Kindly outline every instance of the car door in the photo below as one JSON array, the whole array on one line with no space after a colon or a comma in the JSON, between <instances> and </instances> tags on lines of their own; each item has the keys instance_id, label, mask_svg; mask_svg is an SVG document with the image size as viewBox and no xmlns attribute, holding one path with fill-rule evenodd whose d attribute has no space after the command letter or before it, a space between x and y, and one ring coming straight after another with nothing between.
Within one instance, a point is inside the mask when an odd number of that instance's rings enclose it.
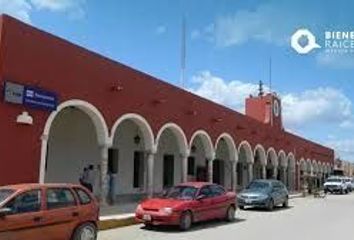
<instances>
[{"instance_id":1,"label":"car door","mask_svg":"<svg viewBox=\"0 0 354 240\"><path fill-rule=\"evenodd\" d=\"M271 196L274 202L274 205L278 205L279 203L279 190L277 186L276 182L272 182L271 185Z\"/></svg>"},{"instance_id":2,"label":"car door","mask_svg":"<svg viewBox=\"0 0 354 240\"><path fill-rule=\"evenodd\" d=\"M284 193L282 183L278 182L274 182L275 199L275 205L278 205L283 203Z\"/></svg>"},{"instance_id":3,"label":"car door","mask_svg":"<svg viewBox=\"0 0 354 240\"><path fill-rule=\"evenodd\" d=\"M76 187L72 189L76 192L76 194L80 203L79 209L79 213L80 221L84 222L91 221L97 221L99 217L99 211L98 207L95 202L95 199L91 196L84 190L81 188Z\"/></svg>"},{"instance_id":4,"label":"car door","mask_svg":"<svg viewBox=\"0 0 354 240\"><path fill-rule=\"evenodd\" d=\"M221 186L214 184L216 185L210 185L211 192L212 196L211 198L212 202L213 214L214 218L217 218L224 217L226 213L228 206L229 208L227 199L226 192Z\"/></svg>"},{"instance_id":5,"label":"car door","mask_svg":"<svg viewBox=\"0 0 354 240\"><path fill-rule=\"evenodd\" d=\"M286 187L283 183L280 183L281 186L280 187L281 204L285 202L288 197L288 191Z\"/></svg>"},{"instance_id":6,"label":"car door","mask_svg":"<svg viewBox=\"0 0 354 240\"><path fill-rule=\"evenodd\" d=\"M203 186L199 191L196 198L197 198L196 203L194 209L195 209L194 213L196 222L197 221L202 221L207 220L212 218L213 214L211 192L210 188L207 186ZM202 196L204 197L200 199L198 198Z\"/></svg>"},{"instance_id":7,"label":"car door","mask_svg":"<svg viewBox=\"0 0 354 240\"><path fill-rule=\"evenodd\" d=\"M75 228L79 222L79 212L77 202L73 192L71 188L63 187L48 187L45 192L45 213L43 233L47 235L47 236L51 236L51 240L57 240L70 239L71 236Z\"/></svg>"},{"instance_id":8,"label":"car door","mask_svg":"<svg viewBox=\"0 0 354 240\"><path fill-rule=\"evenodd\" d=\"M43 224L43 218L44 214L42 210L42 197L43 197L41 189L34 189L20 193L2 207L11 209L11 213L4 217L0 218L0 239L13 240L34 239L39 240L43 240L47 239L47 236L44 236L41 231Z\"/></svg>"}]
</instances>

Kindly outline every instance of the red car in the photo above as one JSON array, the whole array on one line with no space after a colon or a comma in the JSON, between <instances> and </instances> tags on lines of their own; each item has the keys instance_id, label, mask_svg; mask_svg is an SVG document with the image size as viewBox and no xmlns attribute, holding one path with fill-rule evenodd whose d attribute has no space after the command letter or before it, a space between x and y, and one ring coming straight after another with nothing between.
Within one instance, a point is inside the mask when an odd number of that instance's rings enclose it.
<instances>
[{"instance_id":1,"label":"red car","mask_svg":"<svg viewBox=\"0 0 354 240\"><path fill-rule=\"evenodd\" d=\"M192 182L190 183L184 183L173 187L157 198L148 199L139 204L136 210L136 221L143 223L148 227L155 225L175 225L179 226L181 230L187 230L191 227L192 223L197 222L214 219L224 219L231 222L235 217L236 203L236 193L232 192L228 192L222 187L218 185L204 182Z\"/></svg>"},{"instance_id":2,"label":"red car","mask_svg":"<svg viewBox=\"0 0 354 240\"><path fill-rule=\"evenodd\" d=\"M65 184L25 184L21 185L17 185L0 187L0 239L15 240L96 240L97 236L97 226L99 214L99 207L97 202L90 192L81 186Z\"/></svg>"}]
</instances>

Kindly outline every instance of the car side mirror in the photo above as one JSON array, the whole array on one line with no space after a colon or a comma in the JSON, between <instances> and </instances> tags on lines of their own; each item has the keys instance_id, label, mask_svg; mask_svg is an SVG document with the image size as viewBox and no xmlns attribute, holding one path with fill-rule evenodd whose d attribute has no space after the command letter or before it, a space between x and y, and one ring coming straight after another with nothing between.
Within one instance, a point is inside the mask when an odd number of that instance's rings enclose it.
<instances>
[{"instance_id":1,"label":"car side mirror","mask_svg":"<svg viewBox=\"0 0 354 240\"><path fill-rule=\"evenodd\" d=\"M205 199L206 197L206 195L202 194L200 195L198 195L196 199L197 200L199 201Z\"/></svg>"},{"instance_id":2,"label":"car side mirror","mask_svg":"<svg viewBox=\"0 0 354 240\"><path fill-rule=\"evenodd\" d=\"M2 218L10 214L11 214L12 210L9 208L1 208L0 211L0 218Z\"/></svg>"}]
</instances>

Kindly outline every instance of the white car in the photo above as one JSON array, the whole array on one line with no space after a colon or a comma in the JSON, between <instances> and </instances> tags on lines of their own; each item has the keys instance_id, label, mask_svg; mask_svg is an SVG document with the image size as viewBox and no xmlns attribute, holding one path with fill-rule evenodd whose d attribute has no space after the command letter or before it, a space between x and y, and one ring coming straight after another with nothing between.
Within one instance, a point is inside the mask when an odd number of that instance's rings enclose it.
<instances>
[{"instance_id":1,"label":"white car","mask_svg":"<svg viewBox=\"0 0 354 240\"><path fill-rule=\"evenodd\" d=\"M333 193L337 193L346 194L349 192L348 185L344 179L343 178L335 177L330 177L332 178L328 178L324 184L324 192L326 193L328 192Z\"/></svg>"},{"instance_id":2,"label":"white car","mask_svg":"<svg viewBox=\"0 0 354 240\"><path fill-rule=\"evenodd\" d=\"M353 192L352 191L354 187L353 183L353 179L349 177L343 177L344 180L347 186L349 192Z\"/></svg>"}]
</instances>

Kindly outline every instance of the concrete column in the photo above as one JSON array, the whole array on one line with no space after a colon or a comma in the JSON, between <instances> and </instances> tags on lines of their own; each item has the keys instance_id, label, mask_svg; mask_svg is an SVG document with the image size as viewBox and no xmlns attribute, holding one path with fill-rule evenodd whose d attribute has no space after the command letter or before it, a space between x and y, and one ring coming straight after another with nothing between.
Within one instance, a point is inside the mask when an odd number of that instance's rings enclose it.
<instances>
[{"instance_id":1,"label":"concrete column","mask_svg":"<svg viewBox=\"0 0 354 240\"><path fill-rule=\"evenodd\" d=\"M154 191L154 163L156 151L148 151L147 154L147 193L149 198L153 197Z\"/></svg>"},{"instance_id":2,"label":"concrete column","mask_svg":"<svg viewBox=\"0 0 354 240\"><path fill-rule=\"evenodd\" d=\"M181 182L187 182L188 176L188 158L189 154L185 153L182 153L181 156L182 166L181 170L182 168L182 177Z\"/></svg>"},{"instance_id":3,"label":"concrete column","mask_svg":"<svg viewBox=\"0 0 354 240\"><path fill-rule=\"evenodd\" d=\"M282 175L283 175L282 179L285 186L287 186L287 179L288 175L287 177L286 167L282 167Z\"/></svg>"},{"instance_id":4,"label":"concrete column","mask_svg":"<svg viewBox=\"0 0 354 240\"><path fill-rule=\"evenodd\" d=\"M107 144L102 146L101 147L101 155L100 174L100 186L101 184L100 194L99 201L100 199L100 204L104 206L109 204L107 202L108 191L109 193L108 170L108 149L111 147Z\"/></svg>"},{"instance_id":5,"label":"concrete column","mask_svg":"<svg viewBox=\"0 0 354 240\"><path fill-rule=\"evenodd\" d=\"M266 166L264 165L262 165L262 179L266 179Z\"/></svg>"},{"instance_id":6,"label":"concrete column","mask_svg":"<svg viewBox=\"0 0 354 240\"><path fill-rule=\"evenodd\" d=\"M43 184L45 181L45 172L46 174L45 168L47 159L47 155L48 135L44 135L44 133L41 137L41 143L42 141L41 148L41 159L40 166L39 179L39 183Z\"/></svg>"},{"instance_id":7,"label":"concrete column","mask_svg":"<svg viewBox=\"0 0 354 240\"><path fill-rule=\"evenodd\" d=\"M237 163L236 161L232 161L232 169L231 167L232 171L231 169L232 173L232 191L236 192L237 184Z\"/></svg>"},{"instance_id":8,"label":"concrete column","mask_svg":"<svg viewBox=\"0 0 354 240\"><path fill-rule=\"evenodd\" d=\"M273 169L273 179L277 179L278 172L278 168L276 165Z\"/></svg>"},{"instance_id":9,"label":"concrete column","mask_svg":"<svg viewBox=\"0 0 354 240\"><path fill-rule=\"evenodd\" d=\"M252 181L253 179L253 164L252 163L248 163L248 183Z\"/></svg>"},{"instance_id":10,"label":"concrete column","mask_svg":"<svg viewBox=\"0 0 354 240\"><path fill-rule=\"evenodd\" d=\"M212 183L213 181L213 159L208 159L208 182Z\"/></svg>"}]
</instances>

